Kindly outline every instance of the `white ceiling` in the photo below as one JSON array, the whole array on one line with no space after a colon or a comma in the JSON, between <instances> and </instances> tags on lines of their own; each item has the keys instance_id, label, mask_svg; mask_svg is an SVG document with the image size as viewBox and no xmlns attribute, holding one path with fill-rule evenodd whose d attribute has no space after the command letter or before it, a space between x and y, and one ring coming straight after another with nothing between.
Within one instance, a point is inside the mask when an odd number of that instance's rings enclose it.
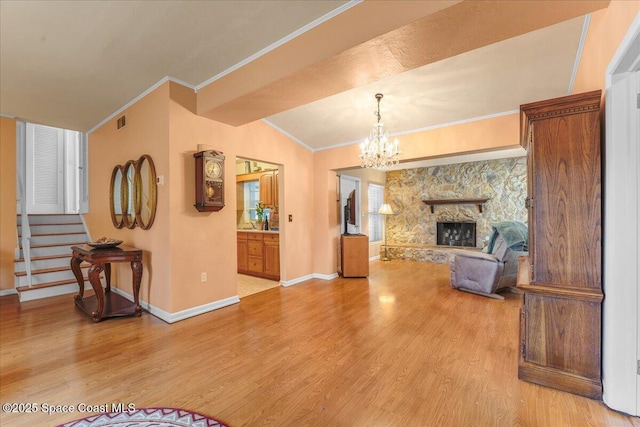
<instances>
[{"instance_id":1,"label":"white ceiling","mask_svg":"<svg viewBox=\"0 0 640 427\"><path fill-rule=\"evenodd\" d=\"M345 3L345 1L56 1L4 1L0 3L0 112L49 125L87 131L168 75L194 87L217 75Z\"/></svg>"},{"instance_id":2,"label":"white ceiling","mask_svg":"<svg viewBox=\"0 0 640 427\"><path fill-rule=\"evenodd\" d=\"M196 87L335 9L345 5L345 1L129 1L123 2L87 1L25 2L1 1L0 6L0 112L29 121L84 131L88 131L167 75ZM382 92L381 113L389 132L394 134L517 110L522 103L565 95L569 93L584 22L583 16L437 62L268 117L267 121L313 150L359 142L367 135L374 121L375 93Z\"/></svg>"}]
</instances>

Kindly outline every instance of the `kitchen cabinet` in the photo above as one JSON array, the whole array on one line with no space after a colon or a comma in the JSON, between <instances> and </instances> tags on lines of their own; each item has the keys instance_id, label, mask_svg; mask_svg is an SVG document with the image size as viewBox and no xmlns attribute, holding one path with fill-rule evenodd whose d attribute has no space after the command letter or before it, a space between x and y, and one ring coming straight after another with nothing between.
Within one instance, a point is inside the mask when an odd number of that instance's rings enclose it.
<instances>
[{"instance_id":1,"label":"kitchen cabinet","mask_svg":"<svg viewBox=\"0 0 640 427\"><path fill-rule=\"evenodd\" d=\"M245 208L245 199L244 182L240 181L236 181L236 210L239 211L243 211Z\"/></svg>"},{"instance_id":2,"label":"kitchen cabinet","mask_svg":"<svg viewBox=\"0 0 640 427\"><path fill-rule=\"evenodd\" d=\"M247 233L248 237L248 244L247 259L248 263L247 270L251 272L258 273L263 273L263 245L262 234L256 233Z\"/></svg>"},{"instance_id":3,"label":"kitchen cabinet","mask_svg":"<svg viewBox=\"0 0 640 427\"><path fill-rule=\"evenodd\" d=\"M263 252L264 270L264 274L273 277L277 277L279 280L279 268L280 264L279 253L279 235L273 234L265 234L263 237Z\"/></svg>"},{"instance_id":4,"label":"kitchen cabinet","mask_svg":"<svg viewBox=\"0 0 640 427\"><path fill-rule=\"evenodd\" d=\"M243 232L237 232L237 250L238 270L248 270L248 248L247 233Z\"/></svg>"},{"instance_id":5,"label":"kitchen cabinet","mask_svg":"<svg viewBox=\"0 0 640 427\"><path fill-rule=\"evenodd\" d=\"M267 207L271 207L275 206L274 199L274 174L271 170L270 172L266 172L260 175L259 181L260 195L260 202L263 206Z\"/></svg>"},{"instance_id":6,"label":"kitchen cabinet","mask_svg":"<svg viewBox=\"0 0 640 427\"><path fill-rule=\"evenodd\" d=\"M238 273L275 280L280 280L279 236L277 233L248 232L237 232Z\"/></svg>"},{"instance_id":7,"label":"kitchen cabinet","mask_svg":"<svg viewBox=\"0 0 640 427\"><path fill-rule=\"evenodd\" d=\"M602 241L600 110L601 91L568 96L521 106L521 141L527 153L529 240L529 259L521 261L518 288L524 291L524 302L521 313L518 375L520 379L596 399L602 398L601 365Z\"/></svg>"},{"instance_id":8,"label":"kitchen cabinet","mask_svg":"<svg viewBox=\"0 0 640 427\"><path fill-rule=\"evenodd\" d=\"M238 196L238 209L244 209L244 183L250 181L259 181L259 200L263 207L272 208L279 205L278 183L279 175L279 170L273 170L271 171L250 173L238 175L236 176L237 188L237 195L243 194L241 202L240 200L240 196Z\"/></svg>"},{"instance_id":9,"label":"kitchen cabinet","mask_svg":"<svg viewBox=\"0 0 640 427\"><path fill-rule=\"evenodd\" d=\"M273 191L273 198L274 204L273 202L274 207L279 205L279 192L278 190L279 170L277 170L273 172L273 187L272 185Z\"/></svg>"}]
</instances>

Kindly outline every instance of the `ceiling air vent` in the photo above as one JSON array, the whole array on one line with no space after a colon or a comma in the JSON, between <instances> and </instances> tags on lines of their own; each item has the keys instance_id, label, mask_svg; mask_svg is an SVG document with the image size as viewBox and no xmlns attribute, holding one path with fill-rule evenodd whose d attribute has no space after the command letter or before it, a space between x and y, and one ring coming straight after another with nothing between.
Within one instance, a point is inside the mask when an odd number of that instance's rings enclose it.
<instances>
[{"instance_id":1,"label":"ceiling air vent","mask_svg":"<svg viewBox=\"0 0 640 427\"><path fill-rule=\"evenodd\" d=\"M123 116L117 119L117 128L118 130L124 127L125 127L126 123L126 116L123 115Z\"/></svg>"}]
</instances>

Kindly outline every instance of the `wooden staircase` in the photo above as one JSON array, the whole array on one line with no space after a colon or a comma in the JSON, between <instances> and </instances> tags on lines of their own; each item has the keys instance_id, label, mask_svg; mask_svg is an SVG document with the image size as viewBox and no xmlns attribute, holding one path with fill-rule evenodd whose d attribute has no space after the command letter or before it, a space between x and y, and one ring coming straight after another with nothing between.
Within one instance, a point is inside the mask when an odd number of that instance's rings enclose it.
<instances>
[{"instance_id":1,"label":"wooden staircase","mask_svg":"<svg viewBox=\"0 0 640 427\"><path fill-rule=\"evenodd\" d=\"M22 216L18 215L17 220L18 232L20 244L18 256L14 261L15 285L21 302L25 301L78 292L78 285L70 267L71 247L76 245L85 244L90 240L81 217L77 214L37 215L29 214L28 218L31 235L30 251L31 255L31 286L29 286L21 238L22 234ZM88 265L81 265L86 285L88 283L87 274Z\"/></svg>"}]
</instances>

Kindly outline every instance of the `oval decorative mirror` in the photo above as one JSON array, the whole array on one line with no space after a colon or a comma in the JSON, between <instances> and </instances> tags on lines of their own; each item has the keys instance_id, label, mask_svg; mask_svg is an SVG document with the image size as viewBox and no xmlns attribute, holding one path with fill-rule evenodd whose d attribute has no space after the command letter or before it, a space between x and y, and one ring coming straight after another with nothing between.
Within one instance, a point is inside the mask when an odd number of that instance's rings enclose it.
<instances>
[{"instance_id":1,"label":"oval decorative mirror","mask_svg":"<svg viewBox=\"0 0 640 427\"><path fill-rule=\"evenodd\" d=\"M147 230L152 226L155 216L157 205L156 173L154 164L150 156L145 154L140 157L136 163L135 170L135 181L134 202L136 222L142 229Z\"/></svg>"},{"instance_id":2,"label":"oval decorative mirror","mask_svg":"<svg viewBox=\"0 0 640 427\"><path fill-rule=\"evenodd\" d=\"M110 190L109 197L110 195L110 207L111 217L113 224L116 228L121 228L124 226L123 219L122 195L123 169L122 165L117 165L113 170L111 177Z\"/></svg>"},{"instance_id":3,"label":"oval decorative mirror","mask_svg":"<svg viewBox=\"0 0 640 427\"><path fill-rule=\"evenodd\" d=\"M135 182L134 184L136 162L132 160L128 160L123 169L123 178L121 188L121 202L123 214L123 218L122 218L124 226L130 229L135 228L136 222L135 211L133 201L133 194L135 190Z\"/></svg>"}]
</instances>

